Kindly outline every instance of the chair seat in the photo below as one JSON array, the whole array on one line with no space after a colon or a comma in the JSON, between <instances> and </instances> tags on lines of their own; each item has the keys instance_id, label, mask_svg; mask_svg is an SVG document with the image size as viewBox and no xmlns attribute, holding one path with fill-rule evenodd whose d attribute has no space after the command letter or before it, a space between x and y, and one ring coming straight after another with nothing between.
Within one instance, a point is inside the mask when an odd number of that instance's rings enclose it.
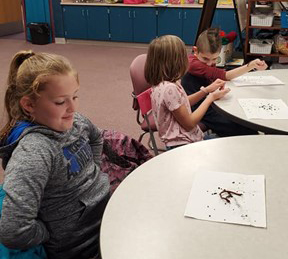
<instances>
[{"instance_id":1,"label":"chair seat","mask_svg":"<svg viewBox=\"0 0 288 259\"><path fill-rule=\"evenodd\" d=\"M148 115L148 119L150 124L150 127L153 132L156 132L157 130L157 129L154 119L152 112L151 111ZM140 123L142 124L140 125L142 130L146 132L149 132L149 128L147 124L146 120L144 120Z\"/></svg>"}]
</instances>

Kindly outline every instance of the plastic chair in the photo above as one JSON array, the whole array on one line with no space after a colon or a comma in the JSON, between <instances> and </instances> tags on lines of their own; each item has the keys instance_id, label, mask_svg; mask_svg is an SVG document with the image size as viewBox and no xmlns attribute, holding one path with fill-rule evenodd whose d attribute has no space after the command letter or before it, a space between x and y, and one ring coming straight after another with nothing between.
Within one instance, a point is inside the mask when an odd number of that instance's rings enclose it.
<instances>
[{"instance_id":1,"label":"plastic chair","mask_svg":"<svg viewBox=\"0 0 288 259\"><path fill-rule=\"evenodd\" d=\"M154 132L158 131L155 123L154 118L151 112L144 112L147 110L141 111L144 120L141 120L139 102L137 98L142 93L151 88L151 86L147 82L144 75L144 71L147 54L141 54L135 58L132 62L130 66L130 76L132 81L133 89L132 95L133 99L133 103L132 108L137 111L136 120L139 125L143 131L138 140L140 143L146 133L150 134L148 145L150 149L154 151L155 155L159 153L159 151L167 151L158 148L154 137ZM199 123L200 128L204 132L208 129L203 123ZM150 97L150 89L149 92L149 99ZM151 98L150 100L150 106L151 104ZM144 116L145 113L145 118Z\"/></svg>"},{"instance_id":2,"label":"plastic chair","mask_svg":"<svg viewBox=\"0 0 288 259\"><path fill-rule=\"evenodd\" d=\"M132 62L130 66L130 76L132 81L133 89L132 95L133 99L133 103L132 108L137 111L136 120L139 125L143 131L138 140L140 142L141 142L145 134L149 132L150 136L148 146L154 151L155 155L158 154L158 149L155 141L154 134L157 130L155 122L151 112L143 112L142 110L142 115L145 120L141 119L140 112L139 100L136 98L143 92L152 87L147 83L144 75L144 71L147 54L141 54L135 58ZM150 108L151 106L151 99L150 101ZM150 94L149 97L150 99Z\"/></svg>"},{"instance_id":3,"label":"plastic chair","mask_svg":"<svg viewBox=\"0 0 288 259\"><path fill-rule=\"evenodd\" d=\"M158 156L158 150L154 136L155 129L152 129L150 123L149 118L149 114L151 119L151 117L152 111L151 113L152 107L150 93L151 95L151 88L150 88L145 91L137 95L137 99L140 109L141 113L143 117L146 122L150 136L150 139L152 143L152 148L156 156L157 154Z\"/></svg>"}]
</instances>

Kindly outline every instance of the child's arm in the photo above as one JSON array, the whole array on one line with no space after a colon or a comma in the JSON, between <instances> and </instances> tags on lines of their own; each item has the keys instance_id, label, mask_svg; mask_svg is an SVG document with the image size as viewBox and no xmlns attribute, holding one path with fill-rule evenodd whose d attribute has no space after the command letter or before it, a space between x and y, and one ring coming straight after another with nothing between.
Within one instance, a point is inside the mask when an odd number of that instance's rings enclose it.
<instances>
[{"instance_id":1,"label":"child's arm","mask_svg":"<svg viewBox=\"0 0 288 259\"><path fill-rule=\"evenodd\" d=\"M50 164L49 153L50 153L48 148L39 144L35 138L29 138L27 139L29 146L26 141L24 144L19 143L13 154L13 159L11 158L5 170L5 176L3 189L6 193L3 203L2 214L0 222L0 242L9 248L14 249L26 249L35 245L45 242L49 239L49 233L45 225L38 217L38 213L46 184L48 180L50 168L48 168ZM46 158L44 162L43 156Z\"/></svg>"},{"instance_id":2,"label":"child's arm","mask_svg":"<svg viewBox=\"0 0 288 259\"><path fill-rule=\"evenodd\" d=\"M218 89L224 89L225 83L226 82L220 79L216 79L213 83L206 87L202 87L201 86L200 91L197 92L188 96L189 101L191 106L192 106L202 99L203 98L208 94L213 92Z\"/></svg>"},{"instance_id":3,"label":"child's arm","mask_svg":"<svg viewBox=\"0 0 288 259\"><path fill-rule=\"evenodd\" d=\"M179 124L188 131L192 130L200 121L202 119L212 102L216 100L221 98L229 92L231 90L228 88L221 89L219 89L209 94L206 98L197 109L193 112L189 114L188 110L184 104L182 105L177 109L173 111L172 110L173 115L176 119Z\"/></svg>"},{"instance_id":4,"label":"child's arm","mask_svg":"<svg viewBox=\"0 0 288 259\"><path fill-rule=\"evenodd\" d=\"M103 147L103 140L100 129L95 126L88 118L87 121L87 122L89 126L89 135L90 143L89 143L91 147L93 155L93 159L95 163L96 163L99 167L101 162L101 158Z\"/></svg>"},{"instance_id":5,"label":"child's arm","mask_svg":"<svg viewBox=\"0 0 288 259\"><path fill-rule=\"evenodd\" d=\"M229 80L233 79L242 75L254 69L260 70L264 70L267 69L268 66L267 65L265 62L258 59L256 59L240 67L230 70L226 72L226 79Z\"/></svg>"}]
</instances>

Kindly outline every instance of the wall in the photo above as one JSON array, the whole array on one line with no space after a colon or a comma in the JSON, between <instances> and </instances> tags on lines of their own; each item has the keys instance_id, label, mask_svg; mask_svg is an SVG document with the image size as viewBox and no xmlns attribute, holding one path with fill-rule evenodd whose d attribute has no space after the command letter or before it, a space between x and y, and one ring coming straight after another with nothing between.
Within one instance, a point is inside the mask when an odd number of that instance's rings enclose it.
<instances>
[{"instance_id":1,"label":"wall","mask_svg":"<svg viewBox=\"0 0 288 259\"><path fill-rule=\"evenodd\" d=\"M2 36L16 33L24 31L23 30L22 16L21 5L21 0L1 0L0 3L0 36Z\"/></svg>"}]
</instances>

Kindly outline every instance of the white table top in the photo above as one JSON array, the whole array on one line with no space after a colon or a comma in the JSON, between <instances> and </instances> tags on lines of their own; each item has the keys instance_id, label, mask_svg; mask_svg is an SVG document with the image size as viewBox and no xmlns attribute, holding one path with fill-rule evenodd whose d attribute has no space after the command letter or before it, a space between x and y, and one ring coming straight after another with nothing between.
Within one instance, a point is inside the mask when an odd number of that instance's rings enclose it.
<instances>
[{"instance_id":1,"label":"white table top","mask_svg":"<svg viewBox=\"0 0 288 259\"><path fill-rule=\"evenodd\" d=\"M102 223L100 236L102 259L108 259L221 259L279 259L288 258L288 190L287 186L288 180L288 136L272 135L257 135L214 139L191 144L166 152L150 160L139 167L123 181L111 198L105 211ZM191 189L195 173L202 170L251 174L264 174L266 181L266 202L267 228L259 228L248 226L198 220L184 217L184 212Z\"/></svg>"},{"instance_id":2,"label":"white table top","mask_svg":"<svg viewBox=\"0 0 288 259\"><path fill-rule=\"evenodd\" d=\"M282 99L288 105L288 69L276 69L272 70L259 71L248 73L254 76L272 75L276 77L282 81L285 85L254 86L235 86L228 81L226 85L231 88L231 92L221 99L214 102L213 107L219 112L226 116L230 119L238 123L251 128L255 130L261 131L265 133L276 134L288 134L288 120L281 120L275 119L271 120L257 119L247 119L247 118L242 108L238 102L238 98L253 98L276 99Z\"/></svg>"}]
</instances>

